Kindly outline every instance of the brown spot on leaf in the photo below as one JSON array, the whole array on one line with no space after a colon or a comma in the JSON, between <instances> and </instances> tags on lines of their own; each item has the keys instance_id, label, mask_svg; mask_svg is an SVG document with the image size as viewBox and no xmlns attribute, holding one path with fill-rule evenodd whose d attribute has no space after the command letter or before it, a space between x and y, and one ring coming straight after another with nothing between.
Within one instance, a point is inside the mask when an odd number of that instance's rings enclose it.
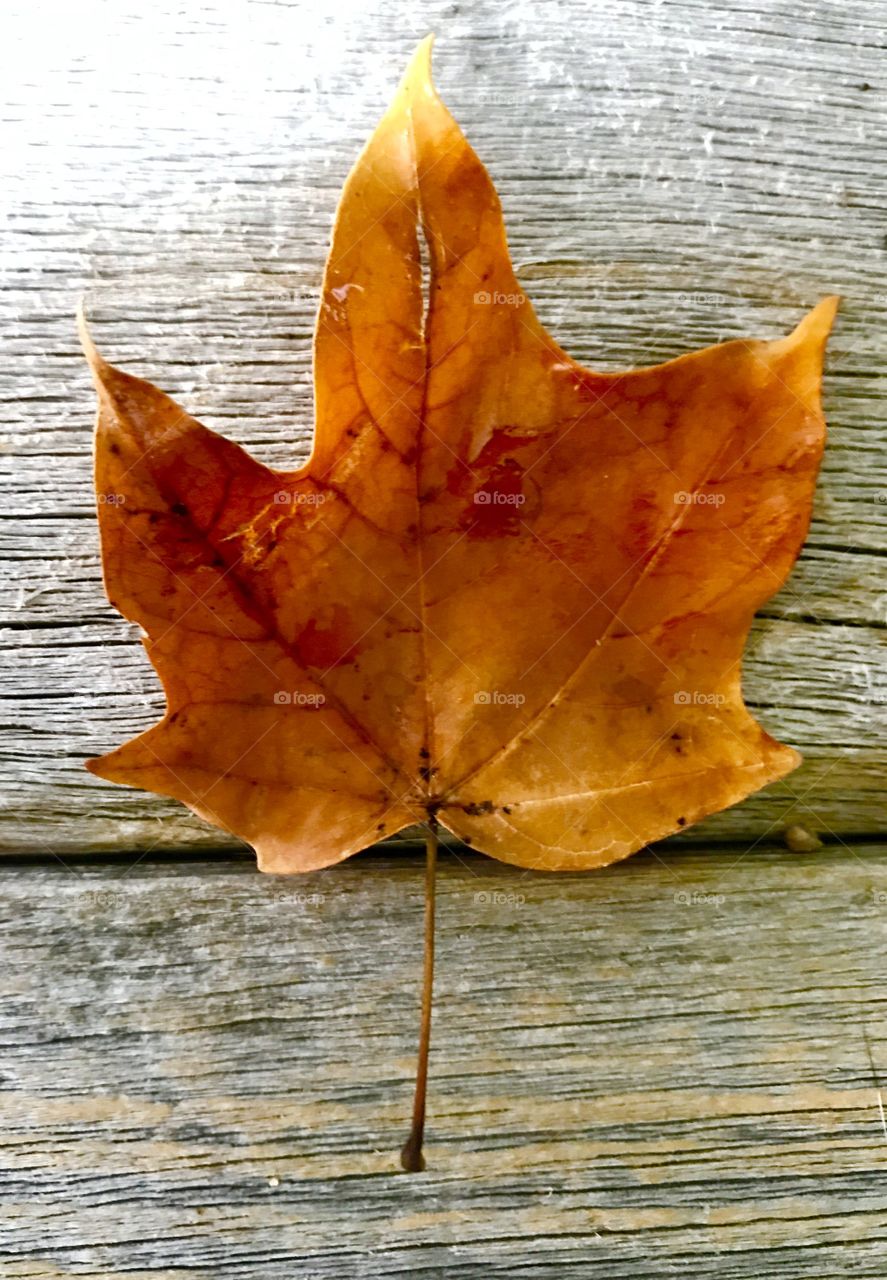
<instances>
[{"instance_id":1,"label":"brown spot on leaf","mask_svg":"<svg viewBox=\"0 0 887 1280\"><path fill-rule=\"evenodd\" d=\"M480 802L472 802L461 807L464 813L471 816L477 816L492 813L494 809L493 801L488 800Z\"/></svg>"},{"instance_id":2,"label":"brown spot on leaf","mask_svg":"<svg viewBox=\"0 0 887 1280\"><path fill-rule=\"evenodd\" d=\"M344 607L337 604L332 607L332 621L325 627L312 618L297 637L296 646L300 657L308 666L325 670L354 662L359 652L359 645L352 640L348 614Z\"/></svg>"}]
</instances>

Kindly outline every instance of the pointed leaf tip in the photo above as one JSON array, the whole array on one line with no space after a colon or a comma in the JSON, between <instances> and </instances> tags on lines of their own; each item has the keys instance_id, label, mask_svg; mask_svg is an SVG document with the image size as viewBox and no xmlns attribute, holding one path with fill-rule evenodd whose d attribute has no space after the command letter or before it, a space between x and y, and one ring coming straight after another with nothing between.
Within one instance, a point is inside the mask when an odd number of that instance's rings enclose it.
<instances>
[{"instance_id":1,"label":"pointed leaf tip","mask_svg":"<svg viewBox=\"0 0 887 1280\"><path fill-rule=\"evenodd\" d=\"M78 304L76 316L78 334L81 346L92 373L97 386L102 382L104 376L111 368L98 351L92 338L88 325L84 300L81 298Z\"/></svg>"},{"instance_id":2,"label":"pointed leaf tip","mask_svg":"<svg viewBox=\"0 0 887 1280\"><path fill-rule=\"evenodd\" d=\"M815 332L824 340L832 328L840 303L840 297L836 295L829 295L822 299L802 320L799 328Z\"/></svg>"},{"instance_id":3,"label":"pointed leaf tip","mask_svg":"<svg viewBox=\"0 0 887 1280\"><path fill-rule=\"evenodd\" d=\"M406 69L401 84L402 89L408 93L412 91L425 91L431 94L435 93L432 75L432 54L435 37L433 33L429 33L418 45Z\"/></svg>"},{"instance_id":4,"label":"pointed leaf tip","mask_svg":"<svg viewBox=\"0 0 887 1280\"><path fill-rule=\"evenodd\" d=\"M823 353L827 339L833 326L840 302L840 296L830 295L821 299L817 304L804 314L799 322L791 332L783 337L772 340L771 347L777 351L788 351L802 348Z\"/></svg>"}]
</instances>

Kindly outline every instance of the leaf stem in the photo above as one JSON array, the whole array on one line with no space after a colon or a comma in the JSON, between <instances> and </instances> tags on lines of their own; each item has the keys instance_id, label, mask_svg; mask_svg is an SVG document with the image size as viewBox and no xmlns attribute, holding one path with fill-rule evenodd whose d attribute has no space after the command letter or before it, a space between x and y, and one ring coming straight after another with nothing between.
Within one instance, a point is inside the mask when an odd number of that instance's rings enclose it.
<instances>
[{"instance_id":1,"label":"leaf stem","mask_svg":"<svg viewBox=\"0 0 887 1280\"><path fill-rule=\"evenodd\" d=\"M409 1136L402 1148L400 1158L403 1169L408 1172L422 1172L425 1168L425 1160L422 1152L425 1125L427 1080L431 1025L434 955L435 893L438 844L438 822L432 815L427 825L426 842L425 909L425 935L421 1017L412 1124Z\"/></svg>"}]
</instances>

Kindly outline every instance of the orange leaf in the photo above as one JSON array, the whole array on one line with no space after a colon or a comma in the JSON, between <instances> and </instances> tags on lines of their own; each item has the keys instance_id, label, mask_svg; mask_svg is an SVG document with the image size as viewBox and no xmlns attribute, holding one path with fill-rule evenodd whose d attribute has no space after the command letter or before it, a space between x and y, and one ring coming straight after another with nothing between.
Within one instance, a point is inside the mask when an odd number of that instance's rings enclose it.
<instances>
[{"instance_id":1,"label":"orange leaf","mask_svg":"<svg viewBox=\"0 0 887 1280\"><path fill-rule=\"evenodd\" d=\"M606 864L739 800L796 767L800 756L768 736L743 706L740 658L753 613L784 581L805 535L824 434L819 395L822 354L837 302L827 298L781 341L734 341L628 374L599 374L581 368L545 334L513 273L496 190L430 82L430 42L425 42L345 185L327 266L315 341L316 433L311 461L299 471L275 473L199 423L155 387L107 365L83 335L99 391L96 472L108 599L146 631L146 648L165 685L168 713L156 727L88 766L102 777L176 797L206 819L252 842L267 872L303 871L335 862L406 825L431 818L493 857L534 868L577 869ZM430 298L423 300L419 226L431 257Z\"/></svg>"}]
</instances>

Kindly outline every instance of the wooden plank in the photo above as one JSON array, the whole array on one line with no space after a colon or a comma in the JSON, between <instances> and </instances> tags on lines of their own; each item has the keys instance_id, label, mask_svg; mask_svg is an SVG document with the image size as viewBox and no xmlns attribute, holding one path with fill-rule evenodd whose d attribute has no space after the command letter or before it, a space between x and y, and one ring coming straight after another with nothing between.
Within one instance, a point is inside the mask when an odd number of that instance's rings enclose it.
<instances>
[{"instance_id":1,"label":"wooden plank","mask_svg":"<svg viewBox=\"0 0 887 1280\"><path fill-rule=\"evenodd\" d=\"M0 871L3 937L0 1246L3 1277L163 1277L364 1280L412 1275L623 1278L682 1275L740 1280L882 1276L887 1230L887 1139L878 1105L887 1052L882 952L887 891L884 848L835 846L808 856L761 850L646 854L593 875L524 874L469 853L442 856L427 1173L408 1177L396 1167L410 1105L420 961L422 862L418 852L365 856L330 871L299 878L262 877L243 859L186 864L6 866Z\"/></svg>"},{"instance_id":2,"label":"wooden plank","mask_svg":"<svg viewBox=\"0 0 887 1280\"><path fill-rule=\"evenodd\" d=\"M16 635L16 664L0 676L0 691L8 701L6 748L18 762L18 784L0 800L0 853L34 848L50 851L204 847L234 847L236 842L198 820L177 803L103 783L84 773L82 758L108 750L160 717L164 702L140 646L121 643L118 623L108 622ZM879 634L847 625L831 628L782 619L757 622L744 668L745 694L769 731L782 740L803 746L804 766L782 782L694 828L681 840L690 842L778 835L787 824L798 821L825 834L864 833L884 824L884 778L887 767L887 674ZM91 666L84 655L96 633L107 637ZM38 809L22 803L22 784L43 798ZM57 744L58 725L65 727L65 745ZM48 765L40 752L52 753ZM23 664L29 679L23 688Z\"/></svg>"},{"instance_id":3,"label":"wooden plank","mask_svg":"<svg viewBox=\"0 0 887 1280\"><path fill-rule=\"evenodd\" d=\"M0 569L9 588L4 614L2 691L9 730L0 758L0 841L5 849L203 847L220 839L174 805L89 778L80 763L153 722L159 692L130 628L114 616L101 595L90 481L91 389L72 329L76 298L86 293L98 340L111 358L158 381L204 420L280 466L306 456L311 432L310 335L330 223L341 181L385 104L416 39L438 25L438 83L499 184L520 278L555 337L582 360L602 369L653 362L706 343L744 334L778 335L827 291L845 296L829 354L825 396L831 432L810 540L793 578L759 619L746 668L746 687L768 730L807 753L805 772L693 833L702 840L779 830L802 794L809 823L840 833L883 831L885 599L883 560L887 542L883 327L887 306L883 219L887 141L881 84L884 4L834 0L800 11L786 0L760 7L751 0L601 0L522 8L519 26L503 0L484 0L464 16L402 0L388 7L329 12L297 1L250 7L188 1L124 13L104 0L43 23L20 1L5 8L10 56L0 107L0 189L7 217L0 231L0 306L7 356L0 371L0 402L6 441L0 457Z\"/></svg>"}]
</instances>

